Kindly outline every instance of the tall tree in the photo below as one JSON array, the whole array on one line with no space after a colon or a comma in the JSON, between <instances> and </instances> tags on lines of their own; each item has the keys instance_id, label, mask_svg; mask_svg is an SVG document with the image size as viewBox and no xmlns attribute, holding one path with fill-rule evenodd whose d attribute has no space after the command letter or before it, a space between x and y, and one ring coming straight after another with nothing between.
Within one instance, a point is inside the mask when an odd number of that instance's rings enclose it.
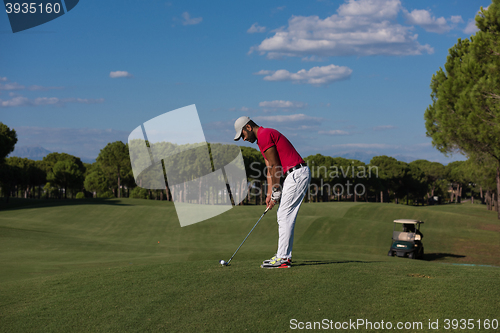
<instances>
[{"instance_id":1,"label":"tall tree","mask_svg":"<svg viewBox=\"0 0 500 333\"><path fill-rule=\"evenodd\" d=\"M47 173L51 172L53 167L56 163L60 161L67 160L72 162L76 164L82 173L85 173L86 169L80 158L74 156L66 153L59 153L55 152L47 155L42 159L42 163Z\"/></svg>"},{"instance_id":2,"label":"tall tree","mask_svg":"<svg viewBox=\"0 0 500 333\"><path fill-rule=\"evenodd\" d=\"M80 158L74 156L66 153L59 153L55 152L47 155L42 159L41 165L46 173L47 175L47 179L51 184L46 188L52 188L53 185L64 187L70 186L68 188L75 189L78 187L83 187L83 174L86 172L85 167ZM58 170L53 170L56 164L62 161L66 161L70 162L66 167L70 169L69 164L74 164L78 167L78 172L74 171L66 171L72 173L70 174L77 173L82 176L75 177L75 183L62 183L58 181L54 181L55 171L60 173L63 168L61 164L58 168ZM67 177L72 177L68 175ZM66 176L62 177L65 178ZM64 184L66 185L59 185Z\"/></svg>"},{"instance_id":3,"label":"tall tree","mask_svg":"<svg viewBox=\"0 0 500 333\"><path fill-rule=\"evenodd\" d=\"M1 184L3 194L6 198L6 202L9 203L9 198L12 192L16 185L22 182L23 176L23 171L20 167L6 163L0 163L0 186Z\"/></svg>"},{"instance_id":4,"label":"tall tree","mask_svg":"<svg viewBox=\"0 0 500 333\"><path fill-rule=\"evenodd\" d=\"M17 169L16 174L20 176L10 180L11 184L19 186L24 192L24 198L33 197L33 190L35 186L42 185L45 179L45 172L39 168L39 163L33 160L26 158L22 158L13 156L6 159L6 164L11 167L16 167Z\"/></svg>"},{"instance_id":5,"label":"tall tree","mask_svg":"<svg viewBox=\"0 0 500 333\"><path fill-rule=\"evenodd\" d=\"M428 187L427 178L425 174L419 166L414 164L406 164L408 168L404 180L401 182L406 191L406 196L407 204L410 197L418 200L423 199L427 192Z\"/></svg>"},{"instance_id":6,"label":"tall tree","mask_svg":"<svg viewBox=\"0 0 500 333\"><path fill-rule=\"evenodd\" d=\"M486 155L476 156L476 158L468 160L466 166L467 175L474 184L480 188L481 194L481 198L487 205L488 210L492 210L493 199L494 192L493 192L496 187L496 174L495 161L492 161L492 158ZM484 189L485 193L482 193Z\"/></svg>"},{"instance_id":7,"label":"tall tree","mask_svg":"<svg viewBox=\"0 0 500 333\"><path fill-rule=\"evenodd\" d=\"M308 197L313 196L313 201L318 202L320 197L321 197L323 201L327 201L329 193L328 192L328 187L326 186L330 181L328 172L331 165L332 159L331 157L320 155L322 154L316 154L304 158L305 161L309 166L311 170L311 185L310 190L308 193ZM315 193L310 193L313 188ZM347 165L347 159L346 162Z\"/></svg>"},{"instance_id":8,"label":"tall tree","mask_svg":"<svg viewBox=\"0 0 500 333\"><path fill-rule=\"evenodd\" d=\"M455 200L456 203L461 201L462 193L463 188L470 180L467 169L466 161L456 161L448 164L445 168L446 179L447 179L451 187L452 193L451 201Z\"/></svg>"},{"instance_id":9,"label":"tall tree","mask_svg":"<svg viewBox=\"0 0 500 333\"><path fill-rule=\"evenodd\" d=\"M17 175L11 180L13 186L15 186L17 190L15 191L18 192L20 190L24 191L24 195L26 196L28 185L28 176L29 160L26 158L14 157L10 157L5 159L6 164L10 166L16 172L13 174Z\"/></svg>"},{"instance_id":10,"label":"tall tree","mask_svg":"<svg viewBox=\"0 0 500 333\"><path fill-rule=\"evenodd\" d=\"M37 195L40 200L41 194L40 187L46 183L47 174L44 167L43 166L43 161L39 160L36 161L34 161L34 169L32 172L32 176L33 184L37 186L38 190L38 191Z\"/></svg>"},{"instance_id":11,"label":"tall tree","mask_svg":"<svg viewBox=\"0 0 500 333\"><path fill-rule=\"evenodd\" d=\"M121 196L121 181L122 177L126 177L129 173L131 168L129 150L127 145L120 141L117 141L112 143L108 143L106 147L101 150L96 160L100 165L104 173L108 175L110 179L117 179L117 187L118 191L117 196L119 199Z\"/></svg>"},{"instance_id":12,"label":"tall tree","mask_svg":"<svg viewBox=\"0 0 500 333\"><path fill-rule=\"evenodd\" d=\"M438 162L432 162L422 159L416 160L409 163L410 166L414 165L418 167L424 173L426 178L426 182L429 186L429 190L430 192L428 196L430 197L434 196L434 193L439 181L444 178L445 174L445 166Z\"/></svg>"},{"instance_id":13,"label":"tall tree","mask_svg":"<svg viewBox=\"0 0 500 333\"><path fill-rule=\"evenodd\" d=\"M381 192L387 190L388 194L391 189L396 199L404 197L407 193L405 182L407 175L410 171L408 164L403 162L398 161L394 158L383 155L384 156L376 156L371 159L370 166L377 167L378 169L378 175L380 180ZM381 202L383 202L383 194L381 194Z\"/></svg>"},{"instance_id":14,"label":"tall tree","mask_svg":"<svg viewBox=\"0 0 500 333\"><path fill-rule=\"evenodd\" d=\"M47 176L47 180L65 189L65 198L67 198L68 189L74 189L80 187L80 189L83 182L83 173L77 164L69 160L63 160L57 162L53 167L51 171Z\"/></svg>"},{"instance_id":15,"label":"tall tree","mask_svg":"<svg viewBox=\"0 0 500 333\"><path fill-rule=\"evenodd\" d=\"M427 135L432 137L433 145L443 153L460 152L473 158L479 154L486 154L495 160L496 170L497 193L500 193L500 77L500 19L500 0L493 0L491 5L486 9L481 8L480 12L476 17L476 25L481 30L469 39L459 40L449 51L444 70L440 68L432 78L431 83L432 95L432 103L425 112ZM500 204L500 195L496 198ZM500 209L497 216L500 220Z\"/></svg>"},{"instance_id":16,"label":"tall tree","mask_svg":"<svg viewBox=\"0 0 500 333\"><path fill-rule=\"evenodd\" d=\"M9 127L4 124L0 122L0 163L2 163L8 154L9 155L14 149L15 145L17 142L17 135L14 129L10 129Z\"/></svg>"},{"instance_id":17,"label":"tall tree","mask_svg":"<svg viewBox=\"0 0 500 333\"><path fill-rule=\"evenodd\" d=\"M261 199L263 197L264 199L267 189L266 167L264 159L260 151L250 147L244 147L240 147L244 163L245 169L247 173L248 178L246 180L242 180L234 194L241 205L243 200L243 195L246 189L248 189L247 196L247 200L251 199L250 198L252 187L248 188L248 181L253 182L258 181L260 191L259 202L261 203L265 203L265 200Z\"/></svg>"},{"instance_id":18,"label":"tall tree","mask_svg":"<svg viewBox=\"0 0 500 333\"><path fill-rule=\"evenodd\" d=\"M14 175L18 173L17 170L13 170L11 166L10 166L5 163L5 159L14 149L15 145L17 142L17 135L15 131L4 124L0 122L0 186L2 189L2 191L6 197L6 200L8 203L12 185L13 186Z\"/></svg>"},{"instance_id":19,"label":"tall tree","mask_svg":"<svg viewBox=\"0 0 500 333\"><path fill-rule=\"evenodd\" d=\"M93 168L95 170L85 176L84 186L87 191L92 192L96 192L96 196L97 195L106 191L109 191L109 187L108 180L102 172L102 171L97 168Z\"/></svg>"}]
</instances>

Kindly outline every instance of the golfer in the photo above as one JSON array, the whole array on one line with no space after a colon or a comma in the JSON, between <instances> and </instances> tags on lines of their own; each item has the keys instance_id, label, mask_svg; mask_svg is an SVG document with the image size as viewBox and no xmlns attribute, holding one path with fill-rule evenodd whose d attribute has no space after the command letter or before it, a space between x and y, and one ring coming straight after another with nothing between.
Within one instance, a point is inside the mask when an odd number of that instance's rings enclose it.
<instances>
[{"instance_id":1,"label":"golfer","mask_svg":"<svg viewBox=\"0 0 500 333\"><path fill-rule=\"evenodd\" d=\"M263 261L262 268L290 268L292 261L292 251L296 218L303 199L311 179L311 174L307 165L286 137L275 129L260 127L247 116L242 116L236 120L235 125L236 135L234 141L241 139L252 143L256 141L266 162L268 190L266 200L267 207L272 209L276 202L280 201L277 213L277 220L279 228L278 251L271 259ZM282 190L280 183L282 174L285 178Z\"/></svg>"}]
</instances>

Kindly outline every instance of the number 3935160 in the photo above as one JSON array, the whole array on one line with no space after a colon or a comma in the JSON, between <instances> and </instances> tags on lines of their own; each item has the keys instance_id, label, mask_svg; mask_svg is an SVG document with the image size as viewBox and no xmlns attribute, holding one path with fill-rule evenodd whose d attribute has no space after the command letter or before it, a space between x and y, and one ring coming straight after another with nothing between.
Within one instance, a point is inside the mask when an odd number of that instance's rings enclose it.
<instances>
[{"instance_id":1,"label":"number 3935160","mask_svg":"<svg viewBox=\"0 0 500 333\"><path fill-rule=\"evenodd\" d=\"M20 13L25 14L45 13L49 14L54 13L58 14L61 10L61 5L58 3L51 4L53 3L40 4L34 3L15 3L5 3L7 14L15 13L16 14Z\"/></svg>"}]
</instances>

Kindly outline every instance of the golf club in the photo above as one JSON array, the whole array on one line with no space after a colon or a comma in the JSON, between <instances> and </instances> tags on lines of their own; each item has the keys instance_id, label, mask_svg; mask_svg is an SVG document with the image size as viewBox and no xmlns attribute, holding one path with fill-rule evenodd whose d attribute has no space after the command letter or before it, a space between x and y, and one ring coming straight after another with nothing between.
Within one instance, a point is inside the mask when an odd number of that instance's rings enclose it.
<instances>
[{"instance_id":1,"label":"golf club","mask_svg":"<svg viewBox=\"0 0 500 333\"><path fill-rule=\"evenodd\" d=\"M234 257L238 251L255 228L257 225L268 211L270 209L268 206L262 215L253 227L240 245L229 260L227 262L223 260L220 260L219 263L224 266L228 266L230 262Z\"/></svg>"}]
</instances>

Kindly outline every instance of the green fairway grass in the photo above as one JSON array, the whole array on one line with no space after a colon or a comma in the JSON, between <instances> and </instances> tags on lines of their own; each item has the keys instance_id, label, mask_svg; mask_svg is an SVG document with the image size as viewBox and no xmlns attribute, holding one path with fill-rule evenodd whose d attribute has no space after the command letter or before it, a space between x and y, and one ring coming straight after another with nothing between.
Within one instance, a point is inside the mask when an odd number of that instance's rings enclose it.
<instances>
[{"instance_id":1,"label":"green fairway grass","mask_svg":"<svg viewBox=\"0 0 500 333\"><path fill-rule=\"evenodd\" d=\"M307 203L302 206L295 230L294 264L291 269L266 270L259 267L261 262L273 256L277 243L277 229L275 209L265 216L227 268L218 265L220 259L228 260L266 208L262 206L240 206L207 221L181 228L172 203L137 199L107 200L13 201L0 212L0 332L50 331L55 332L93 331L134 332L162 331L177 332L277 332L292 331L290 322L321 322L325 319L340 323L361 319L373 322L422 322L422 329L416 326L402 332L445 331L446 319L474 319L474 331L487 320L500 320L500 225L495 212L488 212L484 206L467 204L421 207L372 203ZM422 233L426 255L423 261L386 256L391 244L392 221L397 218L423 219ZM428 330L429 321L439 320L439 330ZM369 329L360 325L360 331L399 331L395 329Z\"/></svg>"}]
</instances>

